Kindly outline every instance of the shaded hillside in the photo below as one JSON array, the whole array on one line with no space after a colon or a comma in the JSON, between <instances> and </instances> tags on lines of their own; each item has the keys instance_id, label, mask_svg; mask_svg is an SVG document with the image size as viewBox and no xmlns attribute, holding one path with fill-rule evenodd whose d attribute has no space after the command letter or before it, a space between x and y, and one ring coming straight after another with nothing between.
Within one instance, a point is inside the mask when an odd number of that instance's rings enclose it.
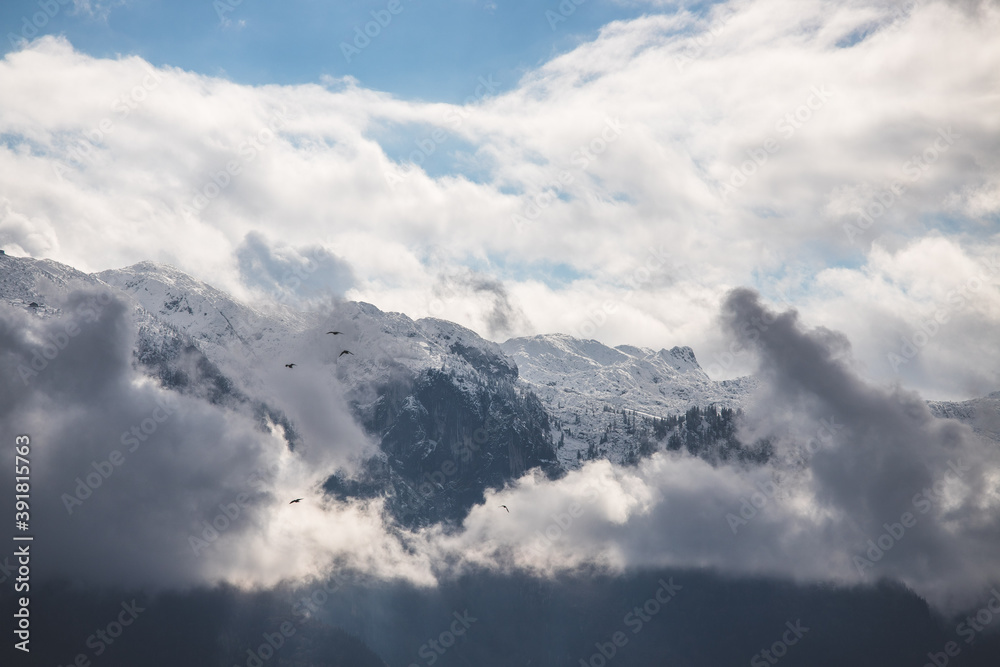
<instances>
[{"instance_id":1,"label":"shaded hillside","mask_svg":"<svg viewBox=\"0 0 1000 667\"><path fill-rule=\"evenodd\" d=\"M383 455L367 463L362 474L350 480L336 475L327 482L326 490L336 496L388 494L391 514L408 526L445 520L460 521L472 506L483 501L485 488L498 488L538 466L552 476L558 472L548 415L534 394L517 388L508 373L488 370L497 366L492 364L472 376L428 369L411 378L399 377L378 387L378 398L368 406L354 406L367 430L378 438Z\"/></svg>"}]
</instances>

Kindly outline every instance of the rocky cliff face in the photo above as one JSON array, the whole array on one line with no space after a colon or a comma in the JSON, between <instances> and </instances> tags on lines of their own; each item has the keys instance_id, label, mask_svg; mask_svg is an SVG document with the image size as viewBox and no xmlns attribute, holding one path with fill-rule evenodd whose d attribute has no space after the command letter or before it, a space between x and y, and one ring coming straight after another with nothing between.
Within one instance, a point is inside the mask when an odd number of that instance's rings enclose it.
<instances>
[{"instance_id":1,"label":"rocky cliff face","mask_svg":"<svg viewBox=\"0 0 1000 667\"><path fill-rule=\"evenodd\" d=\"M378 438L383 456L369 462L361 476L353 481L337 476L328 481L327 489L334 494L374 493L391 488L389 508L406 525L421 525L431 522L460 520L473 505L482 502L485 488L498 488L533 468L540 468L552 476L559 472L547 414L535 395L517 387L508 376L487 373L474 377L460 377L453 371L426 369L409 377L398 377L377 387L378 398L368 406L356 406L357 413L368 431Z\"/></svg>"}]
</instances>

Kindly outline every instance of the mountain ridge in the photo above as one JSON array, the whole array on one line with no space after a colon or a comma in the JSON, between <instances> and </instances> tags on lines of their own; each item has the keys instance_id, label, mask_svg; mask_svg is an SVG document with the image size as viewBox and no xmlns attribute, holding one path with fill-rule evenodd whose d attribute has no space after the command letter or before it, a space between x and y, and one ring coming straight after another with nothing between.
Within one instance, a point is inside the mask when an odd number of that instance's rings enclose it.
<instances>
[{"instance_id":1,"label":"mountain ridge","mask_svg":"<svg viewBox=\"0 0 1000 667\"><path fill-rule=\"evenodd\" d=\"M147 261L89 275L53 261L0 256L0 298L10 307L20 307L39 317L59 316L58 298L79 287L111 290L129 303L137 332L136 363L167 386L200 394L211 402L248 405L260 419L283 425L291 448L298 442L297 428L281 412L255 396L262 393L261 365L306 364L328 370L327 381L340 383L356 418L380 445L381 455L352 481L346 477L331 485L338 493L350 488L388 494L399 516L415 513L406 498L443 464L460 459L477 436L487 432L482 451L450 481L462 500L431 511L430 520L459 519L487 487L502 486L535 465L556 476L599 457L624 465L654 451L675 448L683 441L691 451L722 461L740 446L726 420L734 420L758 384L752 376L716 382L702 369L692 348L683 345L660 350L625 344L613 346L560 333L515 337L498 344L459 324L432 317L415 319L362 302L340 301L327 310L297 311L287 306L256 308L171 266ZM989 438L1000 439L996 415L1000 391L991 396L963 402L927 402L936 416L958 418ZM719 439L718 447L705 439L710 431ZM199 361L180 364L185 355ZM343 333L331 337L328 326Z\"/></svg>"}]
</instances>

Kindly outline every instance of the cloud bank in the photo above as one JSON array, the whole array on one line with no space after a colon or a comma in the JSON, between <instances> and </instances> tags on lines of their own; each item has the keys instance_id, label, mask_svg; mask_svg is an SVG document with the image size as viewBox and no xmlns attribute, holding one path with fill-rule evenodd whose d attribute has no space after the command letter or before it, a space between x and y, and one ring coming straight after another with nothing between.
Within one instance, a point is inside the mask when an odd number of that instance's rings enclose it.
<instances>
[{"instance_id":1,"label":"cloud bank","mask_svg":"<svg viewBox=\"0 0 1000 667\"><path fill-rule=\"evenodd\" d=\"M62 306L63 317L41 319L5 308L0 418L32 436L34 485L33 521L48 543L37 560L41 577L159 589L227 583L259 589L347 573L430 586L476 567L550 577L588 567L617 572L660 567L705 568L728 575L763 575L800 581L871 585L883 577L903 582L941 610L954 610L972 602L1000 577L996 545L1000 498L1000 453L962 424L932 417L923 401L913 391L875 386L858 376L846 337L823 327L807 328L794 310L771 311L752 290L738 289L727 295L720 319L731 338L756 358L762 388L743 425L748 438L769 437L776 456L763 467L717 466L681 453L658 453L630 468L594 461L554 482L531 472L473 509L458 531L433 527L410 533L386 522L379 500L338 502L323 498L318 489L325 477L371 450L334 385L306 367L294 382L278 374L268 379L269 397L302 428L302 445L291 451L275 425L262 426L240 404L221 405L159 388L131 367L131 328L125 302L100 293L74 292Z\"/></svg>"},{"instance_id":2,"label":"cloud bank","mask_svg":"<svg viewBox=\"0 0 1000 667\"><path fill-rule=\"evenodd\" d=\"M435 536L474 563L498 561L546 574L597 563L614 571L655 566L708 567L722 572L852 584L870 584L883 577L903 582L940 609L953 610L973 602L1000 577L1000 561L995 556L1000 498L1000 451L959 423L934 418L919 395L901 388L885 389L863 381L852 367L849 344L843 335L823 328L805 329L795 311L776 312L767 308L754 291L739 289L728 294L721 317L731 336L754 351L763 385L744 425L750 437L769 437L775 449L775 461L760 468L717 467L685 454L657 454L633 468L618 468L605 461L591 463L554 484L532 477L522 479L516 488L492 496L466 520L466 533L456 537ZM512 520L496 516L492 509L501 502L512 508Z\"/></svg>"},{"instance_id":3,"label":"cloud bank","mask_svg":"<svg viewBox=\"0 0 1000 667\"><path fill-rule=\"evenodd\" d=\"M868 377L886 383L900 379L934 397L972 396L997 389L1000 350L977 332L994 329L1000 317L996 274L950 310L951 319L903 366L889 360L948 299L927 282L950 283L953 267L972 272L997 253L1000 176L995 72L1000 64L1000 7L993 3L739 0L696 11L686 3L650 3L651 15L608 25L594 38L503 85L506 92L461 105L405 100L359 86L349 78L297 86L249 86L148 63L135 56L93 59L60 38L42 37L0 61L0 192L0 246L12 253L55 259L88 271L115 268L149 259L174 265L239 296L282 293L282 288L246 280L245 264L266 260L252 244L253 233L332 258L321 282L332 291L415 316L438 315L498 337L578 329L608 302L620 306L592 335L602 341L659 347L692 344L708 364L725 355L728 343L714 327L714 316L729 288L750 283L773 301L787 299L812 321L848 333ZM471 273L503 287L507 305L494 299L498 291L464 290L435 313L440 276ZM672 260L640 282L650 248L668 247ZM718 366L727 377L750 370L748 356ZM281 273L297 260L279 255L268 260Z\"/></svg>"}]
</instances>

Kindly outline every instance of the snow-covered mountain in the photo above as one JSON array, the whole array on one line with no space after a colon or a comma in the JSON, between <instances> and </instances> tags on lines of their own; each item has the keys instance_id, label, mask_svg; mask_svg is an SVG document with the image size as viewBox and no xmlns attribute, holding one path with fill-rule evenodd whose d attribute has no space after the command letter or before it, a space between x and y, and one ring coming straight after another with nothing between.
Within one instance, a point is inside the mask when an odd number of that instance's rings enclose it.
<instances>
[{"instance_id":1,"label":"snow-covered mountain","mask_svg":"<svg viewBox=\"0 0 1000 667\"><path fill-rule=\"evenodd\" d=\"M332 367L361 412L375 409L376 393L371 388L385 385L402 373L410 378L435 370L446 372L468 396L481 377L506 378L518 388L536 394L557 427L550 432L561 468L573 468L596 453L619 464L630 459L634 438L608 427L612 412L626 411L651 418L682 414L692 406L738 408L755 383L751 377L717 383L706 376L689 347L655 351L626 345L612 348L593 340L583 340L560 334L511 339L500 346L455 323L433 318L414 320L402 314L383 312L371 304L345 302L326 312L301 313L285 308L265 312L242 304L220 291L167 266L147 262L98 274L99 279L124 291L161 320L191 337L214 363L246 381L242 360L283 360L290 350L308 349L315 360ZM342 348L350 348L350 363L336 363ZM342 332L331 348L326 326Z\"/></svg>"},{"instance_id":2,"label":"snow-covered mountain","mask_svg":"<svg viewBox=\"0 0 1000 667\"><path fill-rule=\"evenodd\" d=\"M333 475L326 486L328 493L386 496L391 513L415 523L458 518L481 498L485 487L497 487L533 468L558 473L548 415L533 393L517 384L517 369L497 345L454 323L431 319L416 321L399 313L386 313L366 303L341 303L304 313L285 308L253 308L171 267L146 263L89 276L55 263L2 256L0 296L6 304L40 318L65 314L60 307L74 290L89 290L92 296L113 294L127 305L134 338L134 366L167 387L244 414L261 428L281 432L293 450L310 432L306 424L295 423L272 399L267 382L274 372L287 374L286 363L308 368L312 379L329 384L332 397L343 392L356 418L380 448L377 454L347 476Z\"/></svg>"},{"instance_id":3,"label":"snow-covered mountain","mask_svg":"<svg viewBox=\"0 0 1000 667\"><path fill-rule=\"evenodd\" d=\"M460 518L488 487L498 487L535 466L554 476L596 457L627 464L656 450L686 448L713 461L735 456L748 461L762 460L768 453L736 440L735 415L757 385L752 377L717 382L706 375L689 346L655 350L625 345L614 347L562 334L538 335L494 343L455 323L433 318L414 320L401 313L384 312L368 303L342 302L304 313L285 306L253 307L170 266L148 262L89 275L55 262L0 255L0 303L40 318L58 317L68 294L81 288L112 293L125 302L135 331L135 366L167 386L252 415L262 424L280 426L293 449L304 431L266 398L263 371L290 363L322 370L325 380L342 390L357 419L380 449L358 472L333 475L324 488L333 495L385 495L396 517L418 522ZM963 403L930 403L935 415L962 420L987 437L1000 440L1000 393ZM438 472L453 469L445 481Z\"/></svg>"},{"instance_id":4,"label":"snow-covered mountain","mask_svg":"<svg viewBox=\"0 0 1000 667\"><path fill-rule=\"evenodd\" d=\"M608 431L609 411L625 411L651 418L660 418L684 413L693 406L717 406L721 408L739 408L757 383L750 377L720 382L711 380L699 365L690 347L677 347L658 351L626 345L613 348L594 340L582 340L561 333L509 339L501 347L517 364L522 382L537 394L551 414L564 426L562 433L564 444L560 449L560 462L567 467L575 466L583 458L581 454L597 443L603 456L622 463L628 450L627 438L616 438L616 431Z\"/></svg>"},{"instance_id":5,"label":"snow-covered mountain","mask_svg":"<svg viewBox=\"0 0 1000 667\"><path fill-rule=\"evenodd\" d=\"M207 352L216 348L230 348L235 342L264 351L277 347L290 335L304 330L308 325L307 317L289 308L275 307L266 314L232 298L227 294L193 278L171 266L145 262L121 269L104 271L94 275L97 279L130 295L150 313L198 342Z\"/></svg>"},{"instance_id":6,"label":"snow-covered mountain","mask_svg":"<svg viewBox=\"0 0 1000 667\"><path fill-rule=\"evenodd\" d=\"M37 260L29 258L16 258L0 253L0 302L8 307L29 311L33 317L44 319L65 315L63 305L70 293L85 289L96 296L83 304L97 312L107 303L103 297L114 294L127 305L134 329L166 345L179 345L184 336L165 319L158 317L129 295L114 288L95 274L87 274L65 265L49 260Z\"/></svg>"}]
</instances>

